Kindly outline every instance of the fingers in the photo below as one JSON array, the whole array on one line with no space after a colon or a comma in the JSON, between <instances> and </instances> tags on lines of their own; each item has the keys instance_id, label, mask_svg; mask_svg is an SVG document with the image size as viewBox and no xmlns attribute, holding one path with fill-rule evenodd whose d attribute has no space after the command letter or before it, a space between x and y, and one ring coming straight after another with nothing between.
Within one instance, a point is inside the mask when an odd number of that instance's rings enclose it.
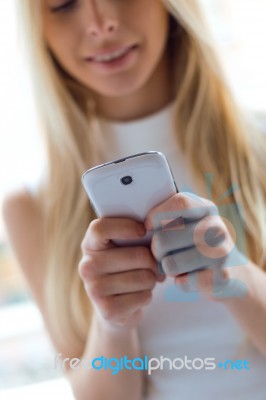
<instances>
[{"instance_id":1,"label":"fingers","mask_svg":"<svg viewBox=\"0 0 266 400\"><path fill-rule=\"evenodd\" d=\"M123 272L110 275L104 275L95 280L91 281L85 285L87 290L89 291L93 299L99 299L102 297L114 295L133 293L139 292L147 290L152 290L156 284L156 277L154 273L150 270L140 269L141 270L129 271Z\"/></svg>"},{"instance_id":2,"label":"fingers","mask_svg":"<svg viewBox=\"0 0 266 400\"><path fill-rule=\"evenodd\" d=\"M153 236L151 244L151 248L152 252L157 260L160 260L173 250L181 250L185 248L197 245L195 242L194 233L195 228L198 222L183 222L170 229L165 228L165 229L155 232Z\"/></svg>"},{"instance_id":3,"label":"fingers","mask_svg":"<svg viewBox=\"0 0 266 400\"><path fill-rule=\"evenodd\" d=\"M110 326L117 325L127 326L129 320L133 324L137 324L140 320L135 316L139 314L140 308L151 302L152 296L152 290L156 283L155 267L156 263L149 250L146 248L138 247L140 248L114 248L101 251L94 251L89 254L85 254L79 265L79 272L83 280L85 289L88 295L95 307L101 319L105 320Z\"/></svg>"},{"instance_id":4,"label":"fingers","mask_svg":"<svg viewBox=\"0 0 266 400\"><path fill-rule=\"evenodd\" d=\"M79 271L80 275L83 280L87 279L92 280L101 275L111 274L140 269L152 271L156 276L158 274L157 269L157 263L148 248L144 247L138 247L118 248L114 247L103 251L92 251L88 254L84 254L79 264Z\"/></svg>"},{"instance_id":5,"label":"fingers","mask_svg":"<svg viewBox=\"0 0 266 400\"><path fill-rule=\"evenodd\" d=\"M147 217L145 221L145 226L147 230L155 229L160 229L172 220L179 218L198 219L202 218L208 215L214 215L218 213L217 208L214 203L206 199L196 196L191 193L180 192L174 195L167 200L151 210Z\"/></svg>"},{"instance_id":6,"label":"fingers","mask_svg":"<svg viewBox=\"0 0 266 400\"><path fill-rule=\"evenodd\" d=\"M141 307L147 304L151 301L152 291L157 281L163 281L164 277L157 270L157 262L151 253L150 248L145 246L121 247L116 246L112 241L115 240L130 240L145 238L146 230L143 224L134 220L126 218L100 218L91 222L82 242L81 247L83 254L78 267L80 276L83 281L86 292L93 304L101 321L104 319L108 326L118 325L131 326L138 323L141 316Z\"/></svg>"},{"instance_id":7,"label":"fingers","mask_svg":"<svg viewBox=\"0 0 266 400\"><path fill-rule=\"evenodd\" d=\"M167 275L176 276L180 274L192 272L201 268L215 268L224 264L227 259L233 243L218 213L217 207L209 201L196 196L191 198L182 194L181 196L174 195L161 205L157 207L157 212L160 208L170 209L175 207L180 209L184 215L183 211L189 210L185 218L179 216L175 218L178 213L174 212L166 214L172 218L166 220L159 212L160 219L157 219L157 226L160 221L161 225L153 234L151 245L151 250L154 256L161 264L163 270ZM152 212L150 216L152 219ZM196 208L190 208L196 206Z\"/></svg>"},{"instance_id":8,"label":"fingers","mask_svg":"<svg viewBox=\"0 0 266 400\"><path fill-rule=\"evenodd\" d=\"M98 251L114 247L114 244L110 241L113 239L138 239L146 235L146 230L143 224L134 220L127 218L99 218L91 222L83 240L81 246L83 252L85 253L90 250Z\"/></svg>"},{"instance_id":9,"label":"fingers","mask_svg":"<svg viewBox=\"0 0 266 400\"><path fill-rule=\"evenodd\" d=\"M165 257L161 260L162 267L165 273L170 276L174 276L185 273L189 273L195 271L199 269L208 268L217 268L223 265L224 261L224 258L217 259L212 259L200 253L197 248L194 247Z\"/></svg>"}]
</instances>

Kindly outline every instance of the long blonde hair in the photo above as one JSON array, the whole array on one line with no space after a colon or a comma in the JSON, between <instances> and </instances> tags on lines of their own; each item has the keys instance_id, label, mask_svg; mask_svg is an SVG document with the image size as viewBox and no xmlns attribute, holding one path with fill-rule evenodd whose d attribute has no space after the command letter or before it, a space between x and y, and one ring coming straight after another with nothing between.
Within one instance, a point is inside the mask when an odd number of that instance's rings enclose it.
<instances>
[{"instance_id":1,"label":"long blonde hair","mask_svg":"<svg viewBox=\"0 0 266 400\"><path fill-rule=\"evenodd\" d=\"M42 183L39 199L44 215L46 239L44 245L46 249L46 277L44 281L47 311L52 325L60 340L75 348L84 348L93 310L85 291L77 269L81 254L80 245L90 221L95 218L81 183L81 175L88 168L101 161L101 152L102 144L97 133L98 126L89 89L83 87L63 70L45 45L39 0L18 0L18 14L22 24L21 34L24 38L24 48L27 58L37 105L40 125L46 150L48 165L47 179ZM239 188L227 196L226 204L235 204L243 206L245 222L245 233L248 257L261 268L266 270L266 256L265 252L266 234L266 215L265 211L266 185L265 173L266 167L266 140L244 120L243 115L235 104L222 72L199 7L196 0L163 0L169 12L171 21L168 46L171 55L176 87L175 114L176 141L188 158L192 174L198 184L198 194L215 202L233 183ZM211 196L207 193L205 184L206 172L216 177Z\"/></svg>"}]
</instances>

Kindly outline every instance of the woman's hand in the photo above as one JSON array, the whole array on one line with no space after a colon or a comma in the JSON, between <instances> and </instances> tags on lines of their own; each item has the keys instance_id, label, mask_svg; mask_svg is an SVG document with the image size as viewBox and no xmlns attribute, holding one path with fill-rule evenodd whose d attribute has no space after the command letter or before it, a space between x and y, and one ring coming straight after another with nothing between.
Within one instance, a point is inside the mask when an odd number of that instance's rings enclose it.
<instances>
[{"instance_id":1,"label":"woman's hand","mask_svg":"<svg viewBox=\"0 0 266 400\"><path fill-rule=\"evenodd\" d=\"M132 247L117 247L112 241L112 239L138 239L145 236L146 231L144 225L134 220L126 218L100 218L91 222L85 235L81 245L83 256L79 264L79 273L84 283L85 289L91 301L98 316L102 322L109 327L131 327L136 325L140 321L142 307L151 302L152 296L152 291L157 281L162 281L163 279L157 271L157 263L151 253L149 248L140 246Z\"/></svg>"},{"instance_id":2,"label":"woman's hand","mask_svg":"<svg viewBox=\"0 0 266 400\"><path fill-rule=\"evenodd\" d=\"M189 193L180 192L151 210L146 219L145 226L147 230L153 230L151 249L154 256L161 265L163 270L166 274L175 278L175 283L180 285L184 291L198 291L204 293L213 300L217 300L219 296L224 297L229 296L238 297L243 295L243 284L239 281L231 279L230 269L224 266L233 266L243 263L243 256L237 249L235 245L236 239L236 233L231 223L219 215L218 209L215 204L208 200Z\"/></svg>"}]
</instances>

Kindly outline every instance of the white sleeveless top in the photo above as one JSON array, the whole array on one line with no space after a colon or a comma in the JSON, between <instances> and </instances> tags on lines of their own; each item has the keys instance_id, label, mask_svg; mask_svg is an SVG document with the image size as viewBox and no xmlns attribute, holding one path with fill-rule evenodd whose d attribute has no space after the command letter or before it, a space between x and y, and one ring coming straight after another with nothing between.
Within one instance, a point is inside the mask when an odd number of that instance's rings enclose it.
<instances>
[{"instance_id":1,"label":"white sleeveless top","mask_svg":"<svg viewBox=\"0 0 266 400\"><path fill-rule=\"evenodd\" d=\"M195 302L181 301L175 298L175 287L173 283L173 278L167 277L163 283L157 283L153 291L153 298L151 303L143 308L143 317L138 329L143 355L152 358L168 357L172 361L176 358L182 358L186 356L191 360L198 358L215 358L215 363L224 362L229 359L233 361L246 359L251 369L223 369L217 366L214 370L196 369L170 369L166 360L164 368L152 371L147 377L147 390L145 399L152 400L204 400L209 399L222 400L226 399L243 400L266 400L266 359L252 346L247 354L240 358L237 353L241 348L245 332L241 328L233 316L224 304L210 301L201 294ZM180 152L173 137L173 126L172 122L173 108L173 102L158 112L147 117L129 122L110 121L102 119L100 123L104 137L106 151L105 162L137 153L152 150L160 151L165 154L170 164L179 191L191 191L197 194L193 180L189 173L185 156ZM201 361L195 361L196 368L201 365ZM181 361L177 361L177 368L181 367Z\"/></svg>"}]
</instances>

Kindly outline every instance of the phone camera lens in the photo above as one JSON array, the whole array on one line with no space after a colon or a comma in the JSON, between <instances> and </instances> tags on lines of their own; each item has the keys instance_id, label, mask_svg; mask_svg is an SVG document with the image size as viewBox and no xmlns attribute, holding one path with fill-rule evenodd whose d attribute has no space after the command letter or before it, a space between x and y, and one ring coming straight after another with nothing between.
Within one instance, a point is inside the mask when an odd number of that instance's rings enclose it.
<instances>
[{"instance_id":1,"label":"phone camera lens","mask_svg":"<svg viewBox=\"0 0 266 400\"><path fill-rule=\"evenodd\" d=\"M120 180L123 185L127 185L131 184L133 180L131 176L124 176L124 177L120 179Z\"/></svg>"}]
</instances>

